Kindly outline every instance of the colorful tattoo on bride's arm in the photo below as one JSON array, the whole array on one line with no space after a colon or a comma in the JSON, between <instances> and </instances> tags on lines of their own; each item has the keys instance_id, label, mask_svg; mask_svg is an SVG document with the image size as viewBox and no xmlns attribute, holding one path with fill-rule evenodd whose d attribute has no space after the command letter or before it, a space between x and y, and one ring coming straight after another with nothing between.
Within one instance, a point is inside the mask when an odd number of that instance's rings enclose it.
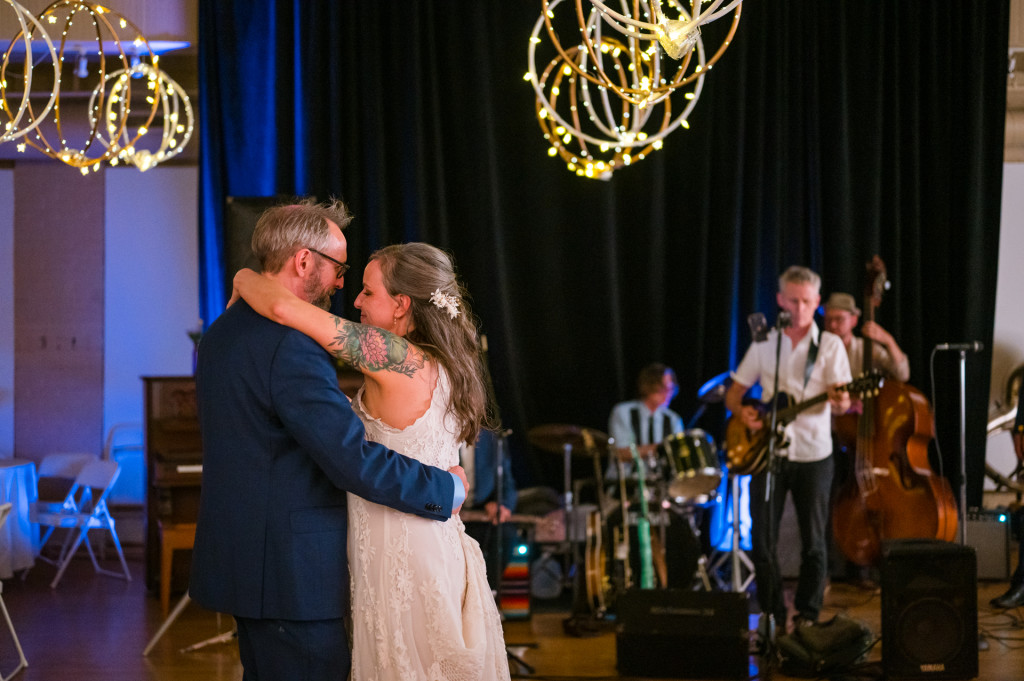
<instances>
[{"instance_id":1,"label":"colorful tattoo on bride's arm","mask_svg":"<svg viewBox=\"0 0 1024 681\"><path fill-rule=\"evenodd\" d=\"M334 316L336 334L326 349L339 361L363 373L389 371L411 376L424 367L424 352L403 338L375 327L351 322Z\"/></svg>"}]
</instances>

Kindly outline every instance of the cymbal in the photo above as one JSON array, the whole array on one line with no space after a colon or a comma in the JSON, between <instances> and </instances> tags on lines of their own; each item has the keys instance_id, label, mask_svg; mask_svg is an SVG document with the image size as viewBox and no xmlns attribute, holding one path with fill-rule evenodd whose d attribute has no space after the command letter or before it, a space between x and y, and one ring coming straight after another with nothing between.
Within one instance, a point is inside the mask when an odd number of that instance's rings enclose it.
<instances>
[{"instance_id":1,"label":"cymbal","mask_svg":"<svg viewBox=\"0 0 1024 681\"><path fill-rule=\"evenodd\" d=\"M564 454L566 444L570 446L572 455L577 456L587 456L603 451L607 448L608 436L600 431L590 428L567 424L547 424L531 428L527 433L527 439L529 443L544 451L556 454Z\"/></svg>"},{"instance_id":2,"label":"cymbal","mask_svg":"<svg viewBox=\"0 0 1024 681\"><path fill-rule=\"evenodd\" d=\"M725 394L732 383L730 372L725 372L714 377L703 384L698 391L698 400L706 404L712 404L720 402L724 400Z\"/></svg>"}]
</instances>

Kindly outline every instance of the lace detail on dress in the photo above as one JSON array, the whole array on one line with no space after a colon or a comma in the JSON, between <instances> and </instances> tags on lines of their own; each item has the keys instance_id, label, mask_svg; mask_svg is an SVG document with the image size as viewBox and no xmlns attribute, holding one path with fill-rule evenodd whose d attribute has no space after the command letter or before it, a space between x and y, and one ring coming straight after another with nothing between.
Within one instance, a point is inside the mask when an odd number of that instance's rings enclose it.
<instances>
[{"instance_id":1,"label":"lace detail on dress","mask_svg":"<svg viewBox=\"0 0 1024 681\"><path fill-rule=\"evenodd\" d=\"M398 512L349 494L349 558L352 574L353 652L352 681L472 681L510 678L500 618L486 578L486 567L478 544L466 534L460 518L441 522ZM352 404L365 425L368 438L427 464L446 469L458 463L457 429L454 417L447 413L451 387L445 372L440 368L428 410L409 427L399 430L365 414L360 390Z\"/></svg>"}]
</instances>

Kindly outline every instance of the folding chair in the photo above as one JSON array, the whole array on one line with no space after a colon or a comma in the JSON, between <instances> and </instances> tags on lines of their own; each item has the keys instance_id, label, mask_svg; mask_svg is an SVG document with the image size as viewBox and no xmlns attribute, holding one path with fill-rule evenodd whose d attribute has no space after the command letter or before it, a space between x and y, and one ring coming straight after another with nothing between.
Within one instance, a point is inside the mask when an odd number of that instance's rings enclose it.
<instances>
[{"instance_id":1,"label":"folding chair","mask_svg":"<svg viewBox=\"0 0 1024 681\"><path fill-rule=\"evenodd\" d=\"M25 656L11 619L2 596L2 581L0 581L0 610L10 632L16 648L19 658L19 664L11 673L5 676L0 672L0 681L7 681L12 678L18 673L27 667L28 663ZM12 508L12 503L8 502L0 505L0 528L6 521Z\"/></svg>"},{"instance_id":2,"label":"folding chair","mask_svg":"<svg viewBox=\"0 0 1024 681\"><path fill-rule=\"evenodd\" d=\"M86 464L99 458L95 454L85 453L55 453L44 456L38 467L37 495L40 502L49 502L54 510L61 508L66 497L77 476Z\"/></svg>"},{"instance_id":3,"label":"folding chair","mask_svg":"<svg viewBox=\"0 0 1024 681\"><path fill-rule=\"evenodd\" d=\"M121 578L120 573L100 568L88 536L89 530L97 529L109 531L123 570L123 577L130 582L131 577L115 527L115 523L107 509L107 498L120 470L117 462L112 460L95 460L86 464L76 478L61 508L55 509L49 504L33 507L33 522L47 528L40 542L40 552L36 559L58 566L57 573L50 585L51 589L56 587L80 545L84 543L96 572ZM42 555L42 550L57 528L64 528L69 530L57 559L51 559Z\"/></svg>"}]
</instances>

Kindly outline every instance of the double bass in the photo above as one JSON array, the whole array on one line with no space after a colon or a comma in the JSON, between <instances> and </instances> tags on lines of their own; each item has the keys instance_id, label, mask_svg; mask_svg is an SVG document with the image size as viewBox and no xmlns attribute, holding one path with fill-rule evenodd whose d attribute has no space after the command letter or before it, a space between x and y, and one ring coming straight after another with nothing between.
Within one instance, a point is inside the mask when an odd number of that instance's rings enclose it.
<instances>
[{"instance_id":1,"label":"double bass","mask_svg":"<svg viewBox=\"0 0 1024 681\"><path fill-rule=\"evenodd\" d=\"M840 550L853 563L864 566L873 565L879 560L882 540L906 538L935 538L951 542L957 531L956 503L948 480L932 471L928 458L928 446L934 435L933 417L927 398L915 387L893 380L886 380L876 395L862 398L863 409L861 415L844 415L836 418L836 436L840 446L855 447L853 473L837 494L833 509L833 533ZM865 321L872 321L887 283L885 265L876 254L867 265L863 313ZM873 340L864 336L863 373L873 372ZM855 419L855 430L849 423Z\"/></svg>"}]
</instances>

